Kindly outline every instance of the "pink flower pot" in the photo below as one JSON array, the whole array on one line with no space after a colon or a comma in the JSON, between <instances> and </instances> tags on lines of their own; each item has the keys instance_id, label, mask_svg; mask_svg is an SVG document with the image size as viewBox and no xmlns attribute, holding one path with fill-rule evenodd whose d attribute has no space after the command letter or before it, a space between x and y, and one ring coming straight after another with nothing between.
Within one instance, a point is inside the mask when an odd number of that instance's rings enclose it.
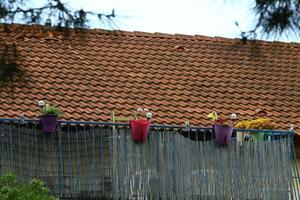
<instances>
[{"instance_id":1,"label":"pink flower pot","mask_svg":"<svg viewBox=\"0 0 300 200\"><path fill-rule=\"evenodd\" d=\"M150 127L150 122L147 120L130 120L129 122L131 133L131 135L134 141L138 142L142 142L146 140L147 139Z\"/></svg>"},{"instance_id":2,"label":"pink flower pot","mask_svg":"<svg viewBox=\"0 0 300 200\"><path fill-rule=\"evenodd\" d=\"M233 129L233 127L219 125L215 125L213 126L215 133L216 141L218 144L225 145L230 143Z\"/></svg>"},{"instance_id":3,"label":"pink flower pot","mask_svg":"<svg viewBox=\"0 0 300 200\"><path fill-rule=\"evenodd\" d=\"M54 133L56 128L56 124L57 122L58 116L50 115L42 115L44 116L40 116L40 120L42 124L43 130L43 132L48 133Z\"/></svg>"}]
</instances>

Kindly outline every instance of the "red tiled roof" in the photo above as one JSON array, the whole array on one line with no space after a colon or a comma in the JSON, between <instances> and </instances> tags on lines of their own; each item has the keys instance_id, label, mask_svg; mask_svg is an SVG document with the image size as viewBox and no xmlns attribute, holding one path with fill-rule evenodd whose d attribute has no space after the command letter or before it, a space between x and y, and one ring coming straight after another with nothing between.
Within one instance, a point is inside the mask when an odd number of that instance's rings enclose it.
<instances>
[{"instance_id":1,"label":"red tiled roof","mask_svg":"<svg viewBox=\"0 0 300 200\"><path fill-rule=\"evenodd\" d=\"M300 44L258 41L248 41L244 44L240 39L229 39L217 37L191 36L186 35L153 33L95 30L70 30L69 35L65 36L60 32L52 31L52 38L47 34L44 28L21 25L9 25L10 33L6 33L1 26L0 37L5 44L15 44L19 55L17 62L20 69L23 73L14 77L13 81L2 83L0 90L0 117L17 117L23 112L27 118L35 118L39 116L38 100L45 100L52 104L60 106L64 113L63 118L67 120L102 121L110 121L110 115L112 108L123 114L118 116L128 116L139 107L146 107L152 111L154 123L183 125L184 121L190 121L190 125L208 126L212 123L206 118L207 113L213 110L229 115L233 112L241 119L249 118L254 110L258 108L265 109L270 117L276 122L279 128L287 129L291 123L299 127L300 117ZM2 44L1 53L5 49Z\"/></svg>"}]
</instances>

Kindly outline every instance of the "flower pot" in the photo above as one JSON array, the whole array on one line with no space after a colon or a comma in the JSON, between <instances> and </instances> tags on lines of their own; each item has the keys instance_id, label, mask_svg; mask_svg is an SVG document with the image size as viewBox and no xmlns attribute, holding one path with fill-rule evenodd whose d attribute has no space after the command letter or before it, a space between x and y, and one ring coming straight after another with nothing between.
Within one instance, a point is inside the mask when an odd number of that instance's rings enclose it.
<instances>
[{"instance_id":1,"label":"flower pot","mask_svg":"<svg viewBox=\"0 0 300 200\"><path fill-rule=\"evenodd\" d=\"M131 133L131 135L134 141L138 142L142 142L146 140L147 139L150 127L150 122L147 120L130 120L129 122Z\"/></svg>"},{"instance_id":2,"label":"flower pot","mask_svg":"<svg viewBox=\"0 0 300 200\"><path fill-rule=\"evenodd\" d=\"M44 116L40 116L40 120L42 124L43 130L43 132L48 133L54 133L56 128L56 124L57 122L58 116L50 115L42 115Z\"/></svg>"},{"instance_id":3,"label":"flower pot","mask_svg":"<svg viewBox=\"0 0 300 200\"><path fill-rule=\"evenodd\" d=\"M218 125L214 125L214 129L215 133L216 141L218 144L222 144L223 145L228 144L230 143L233 129L233 127L227 126Z\"/></svg>"}]
</instances>

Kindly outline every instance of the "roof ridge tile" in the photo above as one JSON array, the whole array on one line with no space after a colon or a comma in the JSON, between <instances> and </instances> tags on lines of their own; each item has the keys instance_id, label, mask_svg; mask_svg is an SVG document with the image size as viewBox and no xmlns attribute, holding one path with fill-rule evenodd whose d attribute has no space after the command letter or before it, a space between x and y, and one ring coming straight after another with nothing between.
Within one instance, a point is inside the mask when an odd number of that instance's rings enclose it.
<instances>
[{"instance_id":1,"label":"roof ridge tile","mask_svg":"<svg viewBox=\"0 0 300 200\"><path fill-rule=\"evenodd\" d=\"M146 37L154 37L157 36L153 33L146 32L140 31L135 31L133 32L135 36Z\"/></svg>"},{"instance_id":2,"label":"roof ridge tile","mask_svg":"<svg viewBox=\"0 0 300 200\"><path fill-rule=\"evenodd\" d=\"M104 29L100 29L96 28L92 30L96 32L96 33L103 34L111 34L112 32L112 31Z\"/></svg>"},{"instance_id":3,"label":"roof ridge tile","mask_svg":"<svg viewBox=\"0 0 300 200\"><path fill-rule=\"evenodd\" d=\"M292 44L288 42L278 41L274 41L273 40L272 45L276 46L285 47L290 47L291 45Z\"/></svg>"},{"instance_id":4,"label":"roof ridge tile","mask_svg":"<svg viewBox=\"0 0 300 200\"><path fill-rule=\"evenodd\" d=\"M94 32L102 34L111 34L116 33L121 35L132 36L138 36L155 37L174 38L172 37L179 39L194 39L210 41L215 41L232 42L237 40L241 40L241 38L229 38L217 36L213 37L209 36L199 35L178 34L176 33L175 35L166 33L162 33L158 32L153 33L140 31L136 31L130 32L132 31L116 30L110 30L99 28L95 28L93 29L84 29L82 30L87 30L91 32L95 31ZM247 40L249 41L253 41L260 44L267 45L269 46L273 44L277 44L281 45L288 46L292 45L297 47L300 46L300 43L296 42L292 42L272 41L258 40L254 39L256 40ZM28 28L32 28L35 30L43 29L46 26L40 25L30 25L17 23L13 23L8 25L14 28L21 27ZM75 31L77 31L76 30L72 28L68 28ZM4 27L3 23L0 27Z\"/></svg>"},{"instance_id":5,"label":"roof ridge tile","mask_svg":"<svg viewBox=\"0 0 300 200\"><path fill-rule=\"evenodd\" d=\"M291 44L290 42L291 46L296 47L300 47L300 43L296 42L291 42Z\"/></svg>"},{"instance_id":6,"label":"roof ridge tile","mask_svg":"<svg viewBox=\"0 0 300 200\"><path fill-rule=\"evenodd\" d=\"M231 38L227 38L218 36L215 36L215 41L222 42L228 42L233 43L235 40Z\"/></svg>"},{"instance_id":7,"label":"roof ridge tile","mask_svg":"<svg viewBox=\"0 0 300 200\"><path fill-rule=\"evenodd\" d=\"M211 41L215 41L215 38L213 37L201 35L197 35L197 33L195 36L197 40Z\"/></svg>"},{"instance_id":8,"label":"roof ridge tile","mask_svg":"<svg viewBox=\"0 0 300 200\"><path fill-rule=\"evenodd\" d=\"M114 30L110 32L113 33L114 33L118 35L125 36L135 36L135 33L130 31L118 30Z\"/></svg>"},{"instance_id":9,"label":"roof ridge tile","mask_svg":"<svg viewBox=\"0 0 300 200\"><path fill-rule=\"evenodd\" d=\"M175 34L176 39L196 39L194 35L180 34Z\"/></svg>"},{"instance_id":10,"label":"roof ridge tile","mask_svg":"<svg viewBox=\"0 0 300 200\"><path fill-rule=\"evenodd\" d=\"M175 38L175 35L171 34L164 33L158 32L153 33L157 36L155 37L166 38Z\"/></svg>"}]
</instances>

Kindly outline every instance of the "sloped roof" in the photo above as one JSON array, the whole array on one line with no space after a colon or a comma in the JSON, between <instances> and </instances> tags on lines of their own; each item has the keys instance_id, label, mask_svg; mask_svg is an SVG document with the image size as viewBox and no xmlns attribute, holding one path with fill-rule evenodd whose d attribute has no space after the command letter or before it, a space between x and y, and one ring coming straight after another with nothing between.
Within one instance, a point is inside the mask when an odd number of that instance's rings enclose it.
<instances>
[{"instance_id":1,"label":"sloped roof","mask_svg":"<svg viewBox=\"0 0 300 200\"><path fill-rule=\"evenodd\" d=\"M211 110L222 112L225 116L235 112L241 120L251 117L255 109L265 109L270 117L276 122L279 128L287 129L291 123L299 127L300 117L300 44L275 42L255 41L243 42L239 39L229 39L217 37L193 36L189 35L116 31L109 31L97 29L91 30L79 30L70 29L67 35L57 31L51 30L51 34L44 28L39 26L9 25L9 34L2 25L0 37L3 44L13 45L18 53L17 61L19 73L15 73L11 80L2 81L0 91L0 117L16 118L23 112L27 118L37 118L39 114L38 100L45 100L60 107L64 113L63 118L67 120L102 121L110 121L110 114L112 109L117 110L119 116L128 116L138 108L143 107L150 109L153 114L153 123L183 125L184 121L189 121L191 125L208 126L212 124L206 117ZM5 50L5 45L1 46L1 52Z\"/></svg>"}]
</instances>

